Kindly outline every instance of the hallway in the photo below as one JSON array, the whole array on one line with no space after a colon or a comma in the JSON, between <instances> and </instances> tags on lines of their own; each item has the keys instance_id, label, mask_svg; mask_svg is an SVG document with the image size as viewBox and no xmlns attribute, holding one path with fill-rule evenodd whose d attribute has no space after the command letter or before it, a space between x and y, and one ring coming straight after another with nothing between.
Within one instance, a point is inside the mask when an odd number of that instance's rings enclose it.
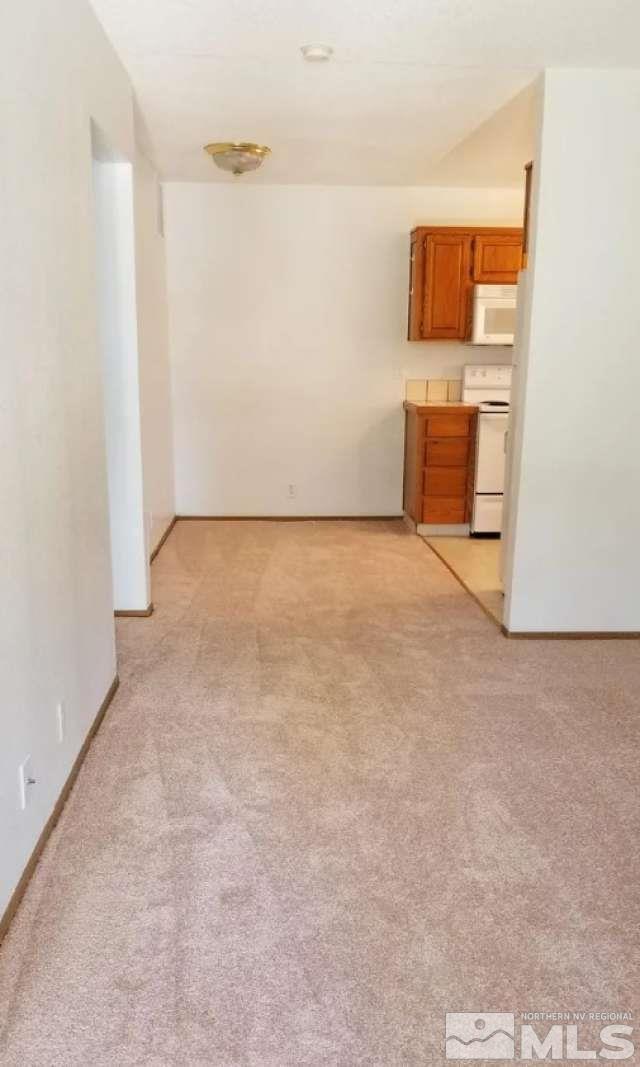
<instances>
[{"instance_id":1,"label":"hallway","mask_svg":"<svg viewBox=\"0 0 640 1067\"><path fill-rule=\"evenodd\" d=\"M445 1011L631 1010L640 1007L634 971L639 863L632 833L637 816L639 656L635 641L506 641L430 550L398 520L323 522L179 522L152 566L154 616L118 621L120 686L0 953L0 1063L5 1067L113 1065L276 1067L442 1065Z\"/></svg>"}]
</instances>

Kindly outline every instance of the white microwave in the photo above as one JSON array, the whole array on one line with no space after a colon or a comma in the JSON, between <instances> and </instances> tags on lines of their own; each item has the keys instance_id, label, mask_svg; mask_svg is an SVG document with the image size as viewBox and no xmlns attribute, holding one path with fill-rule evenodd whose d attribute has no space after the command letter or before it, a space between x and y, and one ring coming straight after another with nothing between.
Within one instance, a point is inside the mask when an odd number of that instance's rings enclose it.
<instances>
[{"instance_id":1,"label":"white microwave","mask_svg":"<svg viewBox=\"0 0 640 1067\"><path fill-rule=\"evenodd\" d=\"M505 285L489 284L487 285L476 285L474 289L471 344L478 345L513 345L516 323L517 285Z\"/></svg>"}]
</instances>

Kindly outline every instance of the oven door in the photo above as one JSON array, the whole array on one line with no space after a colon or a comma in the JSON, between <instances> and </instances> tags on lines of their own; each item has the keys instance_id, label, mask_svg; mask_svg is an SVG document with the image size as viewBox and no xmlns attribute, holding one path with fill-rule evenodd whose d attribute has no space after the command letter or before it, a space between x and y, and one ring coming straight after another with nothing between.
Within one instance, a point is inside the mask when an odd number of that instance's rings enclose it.
<instances>
[{"instance_id":1,"label":"oven door","mask_svg":"<svg viewBox=\"0 0 640 1067\"><path fill-rule=\"evenodd\" d=\"M473 326L471 343L481 345L513 345L515 332L517 304L515 298L479 297L474 300Z\"/></svg>"},{"instance_id":2,"label":"oven door","mask_svg":"<svg viewBox=\"0 0 640 1067\"><path fill-rule=\"evenodd\" d=\"M478 431L476 461L475 494L501 494L504 489L504 482L506 458L505 451L505 435L507 430L509 417L506 413L481 413L478 418Z\"/></svg>"}]
</instances>

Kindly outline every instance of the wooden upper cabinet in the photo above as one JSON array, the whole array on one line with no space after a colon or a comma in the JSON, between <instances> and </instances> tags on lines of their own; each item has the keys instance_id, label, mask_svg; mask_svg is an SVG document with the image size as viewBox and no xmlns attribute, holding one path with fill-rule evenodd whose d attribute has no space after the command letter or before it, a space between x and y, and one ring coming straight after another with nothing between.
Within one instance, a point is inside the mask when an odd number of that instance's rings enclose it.
<instances>
[{"instance_id":1,"label":"wooden upper cabinet","mask_svg":"<svg viewBox=\"0 0 640 1067\"><path fill-rule=\"evenodd\" d=\"M477 284L515 284L522 264L522 229L508 229L445 227L418 227L412 232L409 308L408 339L416 341L437 340L464 340L469 336L473 286Z\"/></svg>"},{"instance_id":2,"label":"wooden upper cabinet","mask_svg":"<svg viewBox=\"0 0 640 1067\"><path fill-rule=\"evenodd\" d=\"M467 235L433 233L426 236L425 251L425 279L423 297L422 336L426 339L461 339L466 335L467 303L471 247L471 238Z\"/></svg>"},{"instance_id":3,"label":"wooden upper cabinet","mask_svg":"<svg viewBox=\"0 0 640 1067\"><path fill-rule=\"evenodd\" d=\"M473 282L480 284L516 284L518 273L522 265L522 233L516 234L495 234L475 236L473 244Z\"/></svg>"}]
</instances>

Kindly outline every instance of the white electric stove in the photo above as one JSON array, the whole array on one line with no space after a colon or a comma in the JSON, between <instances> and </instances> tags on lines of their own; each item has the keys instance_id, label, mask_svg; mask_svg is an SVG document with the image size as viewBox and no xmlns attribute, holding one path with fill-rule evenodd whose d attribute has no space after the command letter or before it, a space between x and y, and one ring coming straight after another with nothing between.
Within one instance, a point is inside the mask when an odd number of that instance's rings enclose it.
<instances>
[{"instance_id":1,"label":"white electric stove","mask_svg":"<svg viewBox=\"0 0 640 1067\"><path fill-rule=\"evenodd\" d=\"M474 493L470 530L472 536L499 536L502 529L503 501L505 473L506 437L508 426L512 367L507 365L486 365L482 366L464 366L462 396L464 402L477 404L479 408L476 445Z\"/></svg>"}]
</instances>

